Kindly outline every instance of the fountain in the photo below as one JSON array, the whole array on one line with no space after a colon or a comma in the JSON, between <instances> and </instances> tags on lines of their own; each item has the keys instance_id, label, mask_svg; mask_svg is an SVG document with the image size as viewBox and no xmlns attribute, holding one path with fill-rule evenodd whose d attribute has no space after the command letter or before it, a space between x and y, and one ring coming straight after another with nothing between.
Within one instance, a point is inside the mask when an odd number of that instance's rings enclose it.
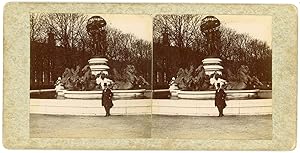
<instances>
[{"instance_id":1,"label":"fountain","mask_svg":"<svg viewBox=\"0 0 300 153\"><path fill-rule=\"evenodd\" d=\"M94 16L90 18L89 17L86 28L88 33L91 38L93 46L92 46L94 53L93 57L88 61L92 72L92 74L96 75L100 73L108 74L109 67L107 65L108 60L107 59L105 55L106 49L107 51L106 33L105 26L106 26L106 22L102 17L98 16Z\"/></svg>"},{"instance_id":2,"label":"fountain","mask_svg":"<svg viewBox=\"0 0 300 153\"><path fill-rule=\"evenodd\" d=\"M206 42L205 48L209 54L202 62L200 66L196 67L192 65L188 68L180 68L175 77L171 79L169 90L171 97L168 99L152 99L152 114L167 115L180 115L203 116L217 116L218 112L215 106L215 96L216 84L219 83L225 88L227 102L227 106L224 110L224 115L259 115L272 114L272 90L267 90L261 91L256 87L262 87L262 83L255 76L251 76L248 66L244 65L240 66L235 73L232 73L229 68L223 67L220 55L220 33L219 28L221 23L215 16L206 16L201 23L201 31Z\"/></svg>"},{"instance_id":3,"label":"fountain","mask_svg":"<svg viewBox=\"0 0 300 153\"><path fill-rule=\"evenodd\" d=\"M249 68L247 66L243 65L238 69L237 74L233 74L226 68L226 75L228 80L225 80L223 76L224 70L220 56L220 37L221 33L219 29L221 23L216 17L212 16L207 16L202 19L200 28L203 35L206 43L205 47L209 54L206 58L202 60L202 65L196 68L194 66L190 66L190 68L183 69L179 69L177 76L175 80L175 84L179 87L180 90L170 90L171 93L177 93L170 95L183 99L214 99L215 95L216 84L219 83L226 89L227 97L229 99L253 99L258 98L259 89L254 88L263 85L255 76L250 76Z\"/></svg>"},{"instance_id":4,"label":"fountain","mask_svg":"<svg viewBox=\"0 0 300 153\"><path fill-rule=\"evenodd\" d=\"M202 59L204 70L205 68L205 73L206 75L210 75L216 72L217 73L221 75L222 75L222 72L223 68L221 64L222 60L219 57L219 52L220 36L221 32L219 31L220 23L220 22L216 17L212 16L208 16L202 19L200 28L202 33L205 38L206 42L206 46L205 46L209 54L209 57L208 57L203 60Z\"/></svg>"},{"instance_id":5,"label":"fountain","mask_svg":"<svg viewBox=\"0 0 300 153\"><path fill-rule=\"evenodd\" d=\"M109 75L110 68L108 65L108 60L106 56L107 44L106 37L107 33L105 27L107 23L102 17L98 16L94 16L89 18L86 26L88 34L91 38L93 54L91 59L88 60L89 65L87 65L82 69L77 65L76 70L72 69L66 68L64 73L62 75L61 84L55 88L57 92L58 98L81 99L101 99L102 95L103 84L106 83L113 89L112 91L114 94L114 99L135 98L139 99L144 98L144 94L146 90L142 88L144 84L148 84L145 79L141 76L137 76L136 71L133 65L128 65L121 77L117 77L118 73L114 68L112 71L112 75ZM112 78L116 80L110 79Z\"/></svg>"}]
</instances>

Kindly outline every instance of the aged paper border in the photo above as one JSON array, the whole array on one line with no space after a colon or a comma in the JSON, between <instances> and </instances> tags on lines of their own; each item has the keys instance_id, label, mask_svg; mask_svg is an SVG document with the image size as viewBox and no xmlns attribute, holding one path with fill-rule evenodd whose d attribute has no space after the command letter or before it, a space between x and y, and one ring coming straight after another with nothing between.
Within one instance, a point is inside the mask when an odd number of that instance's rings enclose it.
<instances>
[{"instance_id":1,"label":"aged paper border","mask_svg":"<svg viewBox=\"0 0 300 153\"><path fill-rule=\"evenodd\" d=\"M3 125L3 142L5 147L17 149L22 148L59 149L112 149L116 150L123 149L154 149L189 150L290 150L296 147L296 134L297 68L297 8L292 5L244 5L236 4L232 5L228 4L120 4L80 3L7 3L4 9L4 94ZM272 16L273 27L272 28L272 51L273 101L273 136L272 140L212 140L178 139L92 139L44 138L29 138L29 96L28 92L30 84L30 69L29 34L30 30L29 26L29 14L32 12L72 13L135 14L147 14L151 15L158 14L193 14L248 15L267 15Z\"/></svg>"}]
</instances>

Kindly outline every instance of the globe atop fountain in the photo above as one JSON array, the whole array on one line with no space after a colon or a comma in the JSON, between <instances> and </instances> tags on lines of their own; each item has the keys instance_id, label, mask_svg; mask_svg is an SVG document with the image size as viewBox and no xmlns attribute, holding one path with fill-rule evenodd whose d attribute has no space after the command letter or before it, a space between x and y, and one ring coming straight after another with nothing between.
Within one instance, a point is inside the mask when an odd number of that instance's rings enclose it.
<instances>
[{"instance_id":1,"label":"globe atop fountain","mask_svg":"<svg viewBox=\"0 0 300 153\"><path fill-rule=\"evenodd\" d=\"M107 34L105 26L108 24L106 22L102 17L98 16L92 16L92 17L88 19L86 28L89 36L91 40L92 58L88 61L91 69L92 74L97 75L103 73L107 75L108 75L109 66L107 64L108 60L106 57L106 52L108 45L106 38Z\"/></svg>"},{"instance_id":2,"label":"globe atop fountain","mask_svg":"<svg viewBox=\"0 0 300 153\"><path fill-rule=\"evenodd\" d=\"M221 33L219 29L220 25L220 22L216 17L212 16L206 16L206 17L202 19L200 28L202 33L204 36L206 43L205 47L210 57L217 57L219 56L220 42L220 37Z\"/></svg>"},{"instance_id":3,"label":"globe atop fountain","mask_svg":"<svg viewBox=\"0 0 300 153\"><path fill-rule=\"evenodd\" d=\"M92 40L93 53L93 57L105 57L105 53L107 48L107 44L106 37L107 33L105 29L106 24L107 24L105 20L101 17L99 16L94 16L88 19L86 29L87 27L87 31Z\"/></svg>"},{"instance_id":4,"label":"globe atop fountain","mask_svg":"<svg viewBox=\"0 0 300 153\"><path fill-rule=\"evenodd\" d=\"M205 74L211 76L214 74L222 75L222 73L223 67L221 63L222 61L220 58L220 46L221 40L220 42L221 33L219 29L221 24L219 20L216 17L212 16L207 16L201 20L201 22L200 29L204 37L205 44L204 48L205 48L207 54L206 58L202 60L204 69L205 69Z\"/></svg>"}]
</instances>

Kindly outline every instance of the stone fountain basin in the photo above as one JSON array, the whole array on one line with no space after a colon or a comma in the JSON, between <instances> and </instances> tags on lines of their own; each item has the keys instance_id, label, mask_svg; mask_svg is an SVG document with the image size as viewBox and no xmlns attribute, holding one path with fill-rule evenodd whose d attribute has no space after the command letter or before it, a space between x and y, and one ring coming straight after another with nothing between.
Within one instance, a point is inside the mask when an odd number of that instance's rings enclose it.
<instances>
[{"instance_id":1,"label":"stone fountain basin","mask_svg":"<svg viewBox=\"0 0 300 153\"><path fill-rule=\"evenodd\" d=\"M215 91L178 91L178 98L183 99L199 99L203 100L208 99L214 99L215 97ZM258 95L259 89L254 89L252 90L225 90L225 92L227 95L227 99L253 99L258 98Z\"/></svg>"},{"instance_id":2,"label":"stone fountain basin","mask_svg":"<svg viewBox=\"0 0 300 153\"><path fill-rule=\"evenodd\" d=\"M62 91L58 91L58 95L60 95L67 99L101 99L102 97L102 91L74 91L60 90ZM113 94L113 99L139 99L144 98L144 94L146 90L147 89L138 89L136 90L112 90Z\"/></svg>"}]
</instances>

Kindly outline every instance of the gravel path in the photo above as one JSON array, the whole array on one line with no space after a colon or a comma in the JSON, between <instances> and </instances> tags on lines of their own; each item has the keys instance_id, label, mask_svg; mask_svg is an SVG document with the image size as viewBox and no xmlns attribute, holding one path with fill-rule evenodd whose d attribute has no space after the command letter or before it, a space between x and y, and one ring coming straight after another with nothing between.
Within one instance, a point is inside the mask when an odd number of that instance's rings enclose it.
<instances>
[{"instance_id":1,"label":"gravel path","mask_svg":"<svg viewBox=\"0 0 300 153\"><path fill-rule=\"evenodd\" d=\"M30 114L30 137L49 138L126 138L171 138L194 139L272 139L272 115L256 116L226 116L221 118L217 117L203 117L181 116L162 116L158 115L148 116L113 116L109 117L95 116L69 116L47 115L38 115Z\"/></svg>"},{"instance_id":2,"label":"gravel path","mask_svg":"<svg viewBox=\"0 0 300 153\"><path fill-rule=\"evenodd\" d=\"M220 118L218 117L201 117L171 116L153 116L152 133L152 137L157 138L168 138L205 139L203 140L212 139L268 139L272 139L272 115L265 115L263 116L225 116Z\"/></svg>"}]
</instances>

